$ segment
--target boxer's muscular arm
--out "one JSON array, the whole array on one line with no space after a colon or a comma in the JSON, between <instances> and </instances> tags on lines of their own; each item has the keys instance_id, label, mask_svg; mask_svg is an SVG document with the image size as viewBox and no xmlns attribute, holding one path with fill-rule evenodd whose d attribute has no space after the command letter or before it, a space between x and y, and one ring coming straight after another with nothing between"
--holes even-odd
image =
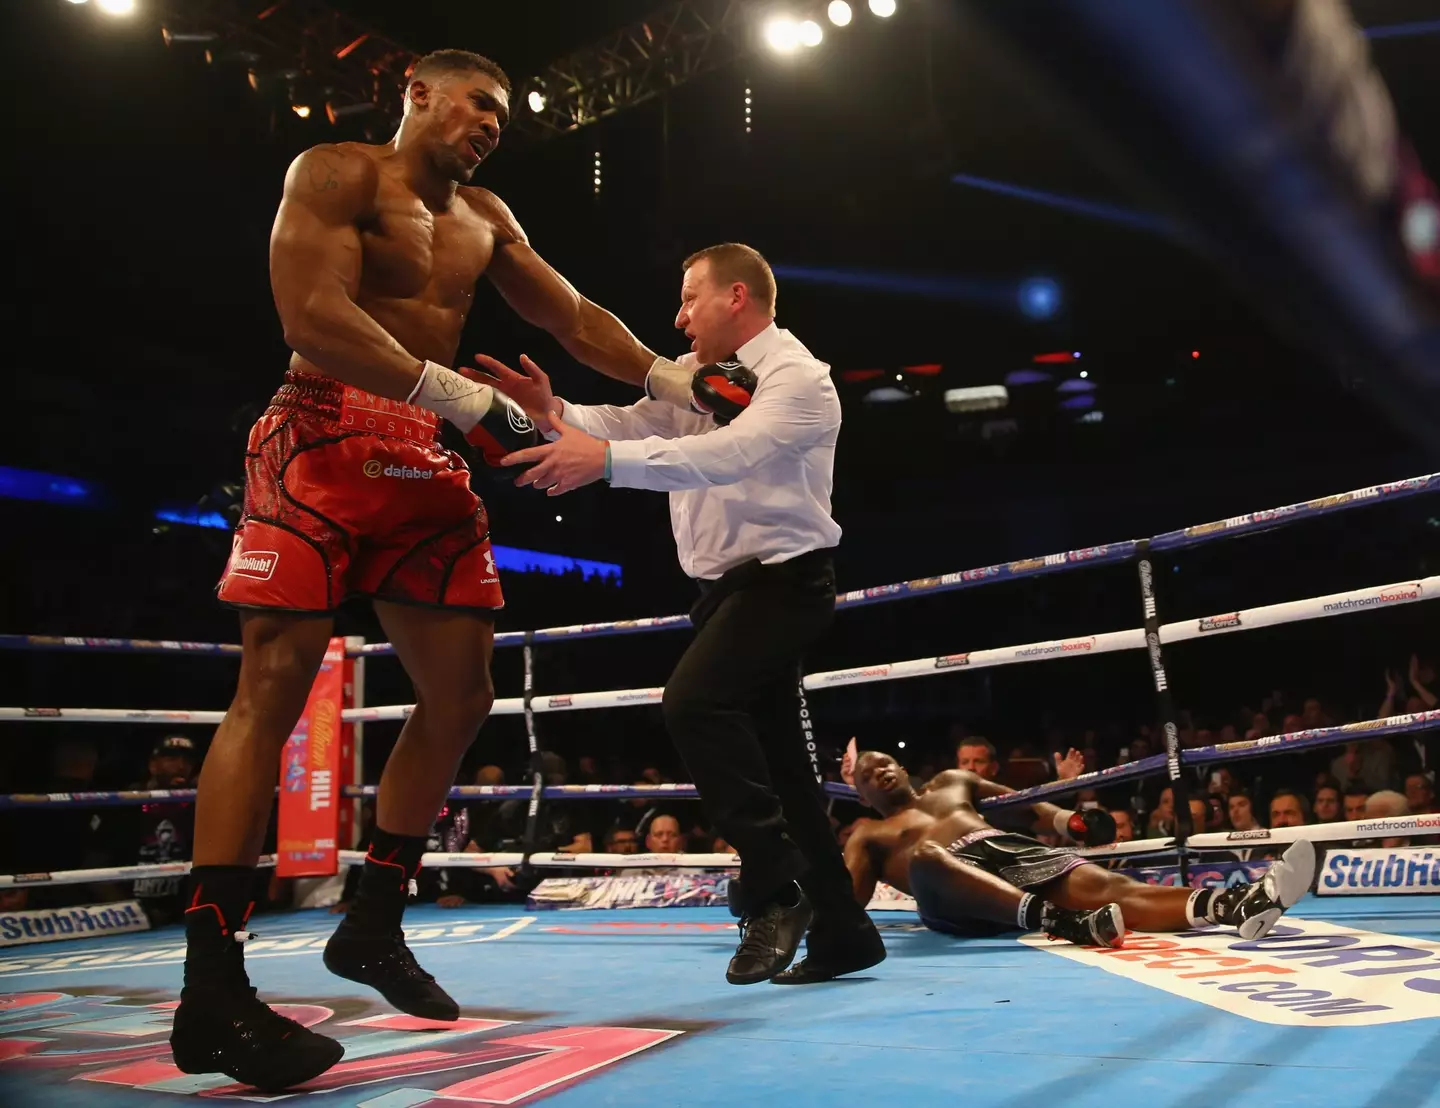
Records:
<instances>
[{"instance_id":1,"label":"boxer's muscular arm","mask_svg":"<svg viewBox=\"0 0 1440 1108\"><path fill-rule=\"evenodd\" d=\"M656 358L614 315L585 298L535 252L507 204L486 190L474 189L474 204L490 219L495 235L495 250L486 274L499 292L522 319L551 333L572 357L603 374L641 387Z\"/></svg>"},{"instance_id":2,"label":"boxer's muscular arm","mask_svg":"<svg viewBox=\"0 0 1440 1108\"><path fill-rule=\"evenodd\" d=\"M968 788L973 799L979 800L997 796L1007 795L1016 791L1012 788L984 779L970 771L964 770L953 770L939 776L948 778L953 774L956 780L964 784ZM1067 818L1071 814L1069 810L1044 801L1038 801L1026 806L1033 812L1037 825L1047 829L1052 827L1057 816L1063 814Z\"/></svg>"},{"instance_id":3,"label":"boxer's muscular arm","mask_svg":"<svg viewBox=\"0 0 1440 1108\"><path fill-rule=\"evenodd\" d=\"M285 180L284 193L271 236L270 265L272 289L288 346L325 373L342 381L393 399L406 399L417 384L422 360L406 351L395 338L354 302L360 284L362 252L359 224L371 210L379 177L374 163L364 155L326 144L306 151L291 164Z\"/></svg>"},{"instance_id":4,"label":"boxer's muscular arm","mask_svg":"<svg viewBox=\"0 0 1440 1108\"><path fill-rule=\"evenodd\" d=\"M869 826L873 821L861 819L857 824L847 841L844 853L845 864L851 876L854 898L863 907L868 905L874 893L878 878L871 856Z\"/></svg>"}]
</instances>

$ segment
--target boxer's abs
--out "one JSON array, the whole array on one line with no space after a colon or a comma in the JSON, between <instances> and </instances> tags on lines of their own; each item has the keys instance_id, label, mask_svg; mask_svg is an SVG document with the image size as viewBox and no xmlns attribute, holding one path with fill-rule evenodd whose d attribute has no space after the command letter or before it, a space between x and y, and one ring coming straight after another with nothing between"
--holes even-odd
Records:
<instances>
[{"instance_id":1,"label":"boxer's abs","mask_svg":"<svg viewBox=\"0 0 1440 1108\"><path fill-rule=\"evenodd\" d=\"M884 862L882 876L889 884L908 890L908 871L914 853L922 843L934 841L947 848L955 840L976 830L989 827L985 820L967 806L951 810L941 817L929 812L931 821L906 827L891 845Z\"/></svg>"}]
</instances>

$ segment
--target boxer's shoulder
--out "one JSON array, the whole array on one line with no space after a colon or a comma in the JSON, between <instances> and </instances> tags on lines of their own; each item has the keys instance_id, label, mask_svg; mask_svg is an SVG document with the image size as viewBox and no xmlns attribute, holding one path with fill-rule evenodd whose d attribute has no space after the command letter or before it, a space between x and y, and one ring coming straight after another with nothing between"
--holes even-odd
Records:
<instances>
[{"instance_id":1,"label":"boxer's shoulder","mask_svg":"<svg viewBox=\"0 0 1440 1108\"><path fill-rule=\"evenodd\" d=\"M371 201L377 192L379 181L379 148L352 142L342 142L311 147L295 158L287 172L286 191L292 194L299 193L350 203Z\"/></svg>"},{"instance_id":2,"label":"boxer's shoulder","mask_svg":"<svg viewBox=\"0 0 1440 1108\"><path fill-rule=\"evenodd\" d=\"M461 186L456 194L478 215L490 225L498 240L504 242L528 242L527 237L510 208L498 195L488 189L477 186Z\"/></svg>"}]
</instances>

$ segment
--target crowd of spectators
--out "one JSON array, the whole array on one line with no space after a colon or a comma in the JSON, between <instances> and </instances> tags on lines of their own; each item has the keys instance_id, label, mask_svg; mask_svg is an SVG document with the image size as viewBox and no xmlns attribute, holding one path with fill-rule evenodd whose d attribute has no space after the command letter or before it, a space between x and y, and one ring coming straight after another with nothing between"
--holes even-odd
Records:
<instances>
[{"instance_id":1,"label":"crowd of spectators","mask_svg":"<svg viewBox=\"0 0 1440 1108\"><path fill-rule=\"evenodd\" d=\"M1191 832L1240 831L1435 813L1440 732L1430 731L1236 761L1201 770L1184 770ZM13 839L4 855L10 871L117 866L188 859L194 821L192 804L168 801L137 806L26 812L33 834ZM947 751L907 751L898 735L863 744L892 750L908 767L917 786L952 765L1017 788L1124 764L1163 750L1154 728L1142 725L1129 734L1112 724L1070 734L1053 730L1042 743L1018 743L1006 749L956 723ZM545 804L530 844L531 850L579 853L734 853L707 825L698 800L609 800L596 798ZM1178 739L1187 750L1360 721L1337 718L1321 696L1293 697L1278 690L1208 726L1182 712ZM438 815L429 847L437 852L518 852L526 845L527 800L452 802ZM1114 816L1119 841L1174 835L1182 822L1173 790L1162 775L1138 782L1080 790L1065 805L1105 808ZM178 919L183 878L159 877L124 884L17 887L0 891L0 910L135 898L157 924ZM487 869L438 868L422 871L420 897L450 908L473 902L521 900L541 878L537 872L504 867ZM550 751L541 756L546 784L660 784L684 780L664 763L635 767L585 752L568 759ZM193 788L202 750L190 736L166 735L151 748L144 772L130 775L131 788ZM1436 708L1436 667L1416 655L1403 673L1385 672L1383 694L1372 719ZM53 744L50 790L74 792L96 787L96 743L69 736ZM529 784L525 769L484 763L456 784ZM255 892L261 905L287 907L293 894L287 883L262 873ZM862 808L843 799L832 804L832 824L842 842ZM356 847L366 845L373 808L364 804ZM1372 844L1391 847L1433 840L1381 836Z\"/></svg>"}]
</instances>

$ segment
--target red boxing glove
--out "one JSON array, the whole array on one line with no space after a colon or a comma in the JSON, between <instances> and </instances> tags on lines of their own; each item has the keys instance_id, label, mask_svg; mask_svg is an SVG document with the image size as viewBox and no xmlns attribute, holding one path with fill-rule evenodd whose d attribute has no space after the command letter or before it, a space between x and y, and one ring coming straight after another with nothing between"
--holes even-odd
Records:
<instances>
[{"instance_id":1,"label":"red boxing glove","mask_svg":"<svg viewBox=\"0 0 1440 1108\"><path fill-rule=\"evenodd\" d=\"M1066 822L1066 831L1071 839L1087 846L1100 846L1114 842L1117 830L1114 818L1106 810L1098 808L1073 811Z\"/></svg>"},{"instance_id":2,"label":"red boxing glove","mask_svg":"<svg viewBox=\"0 0 1440 1108\"><path fill-rule=\"evenodd\" d=\"M758 385L755 373L733 358L700 367L694 374L692 380L692 408L703 414L712 414L718 424L724 426L746 410Z\"/></svg>"}]
</instances>

